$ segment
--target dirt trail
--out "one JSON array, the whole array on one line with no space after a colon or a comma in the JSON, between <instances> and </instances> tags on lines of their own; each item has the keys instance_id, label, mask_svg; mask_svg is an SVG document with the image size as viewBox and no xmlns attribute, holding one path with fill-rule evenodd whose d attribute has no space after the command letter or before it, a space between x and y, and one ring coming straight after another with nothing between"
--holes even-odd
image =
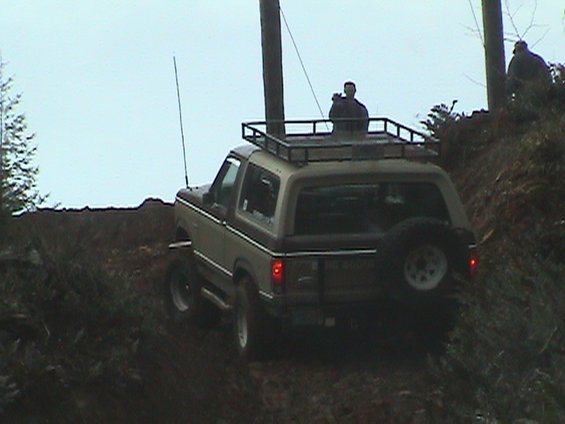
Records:
<instances>
[{"instance_id":1,"label":"dirt trail","mask_svg":"<svg viewBox=\"0 0 565 424\"><path fill-rule=\"evenodd\" d=\"M97 404L96 413L84 417L86 422L120 423L124 422L149 423L259 423L428 422L427 415L431 407L426 367L428 356L435 353L412 333L387 332L377 327L347 334L330 331L307 331L285 336L273 361L245 364L238 358L232 346L229 316L218 328L205 332L187 326L167 324L162 338L156 346L142 351L141 370L145 382L126 399L113 399L109 388L101 388L100 393L84 394L83 402ZM167 246L173 235L173 206L151 198L135 209L114 209L58 211L45 210L19 218L28 226L37 226L46 237L72 237L77 249L87 249L98 257L110 272L123 273L133 277L142 294L157 298L169 257Z\"/></svg>"}]
</instances>

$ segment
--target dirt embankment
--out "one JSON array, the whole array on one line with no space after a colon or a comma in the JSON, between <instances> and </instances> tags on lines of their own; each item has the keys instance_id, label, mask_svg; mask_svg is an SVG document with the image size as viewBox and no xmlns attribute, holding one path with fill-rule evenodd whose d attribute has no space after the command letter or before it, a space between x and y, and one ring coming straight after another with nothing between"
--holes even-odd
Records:
<instances>
[{"instance_id":1,"label":"dirt embankment","mask_svg":"<svg viewBox=\"0 0 565 424\"><path fill-rule=\"evenodd\" d=\"M166 324L159 342L148 349L140 349L139 366L144 383L125 398L111 398L112 388L104 387L77 394L77 401L83 405L83 416L86 422L120 423L125 422L147 423L258 422L394 422L399 417L405 417L406 422L427 422L430 395L421 396L420 391L426 391L426 360L431 351L413 332L397 333L381 327L346 335L327 331L307 331L289 336L281 343L278 357L269 362L247 364L240 361L232 347L231 323L227 317L220 327L207 332L180 325ZM173 206L151 198L135 209L65 210L61 211L43 210L20 217L18 222L30 233L40 233L44 237L69 237L76 249L83 249L96 256L110 272L132 277L141 294L157 299L169 257L167 245L173 239Z\"/></svg>"},{"instance_id":2,"label":"dirt embankment","mask_svg":"<svg viewBox=\"0 0 565 424\"><path fill-rule=\"evenodd\" d=\"M413 332L380 327L345 335L334 332L302 332L287 337L281 345L278 357L269 362L245 364L238 359L232 347L230 322L228 318L219 328L206 332L167 323L158 344L141 351L138 360L143 383L127 397L113 398L111 387L94 388L79 399L84 406L83 421L90 423L203 423L286 423L433 422L445 406L438 387L431 382L427 360L438 353ZM477 127L463 120L448 137L457 149L458 161L446 165L460 192L479 240L482 257L495 261L500 252L516 241L512 234L528 235L532 216L547 230L547 244L559 246L563 239L562 207L548 207L562 196L563 187L544 180L544 172L530 167L523 152L519 154L511 143L500 141L496 136L502 131L487 116L485 126ZM173 206L151 198L135 209L53 211L45 210L22 216L18 221L26 227L34 227L46 237L71 237L77 249L84 249L98 257L110 272L126 274L133 278L141 294L157 299L169 256L167 245L173 237Z\"/></svg>"}]
</instances>

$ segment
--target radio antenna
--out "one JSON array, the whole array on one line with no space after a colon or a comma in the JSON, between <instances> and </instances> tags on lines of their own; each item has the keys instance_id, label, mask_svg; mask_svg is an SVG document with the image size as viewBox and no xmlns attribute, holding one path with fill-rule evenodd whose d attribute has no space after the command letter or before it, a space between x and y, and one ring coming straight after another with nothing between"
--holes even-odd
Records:
<instances>
[{"instance_id":1,"label":"radio antenna","mask_svg":"<svg viewBox=\"0 0 565 424\"><path fill-rule=\"evenodd\" d=\"M176 56L173 56L174 69L175 75L176 87L178 104L179 116L180 128L182 145L184 165L185 181L186 187L189 187L187 166L186 153L185 141L183 127L181 103L178 76L176 60Z\"/></svg>"}]
</instances>

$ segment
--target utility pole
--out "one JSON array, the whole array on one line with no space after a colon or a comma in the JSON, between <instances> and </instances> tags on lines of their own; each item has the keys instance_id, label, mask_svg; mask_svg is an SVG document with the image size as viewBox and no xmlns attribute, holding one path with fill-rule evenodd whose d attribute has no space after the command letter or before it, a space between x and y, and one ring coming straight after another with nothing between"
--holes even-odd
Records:
<instances>
[{"instance_id":1,"label":"utility pole","mask_svg":"<svg viewBox=\"0 0 565 424\"><path fill-rule=\"evenodd\" d=\"M284 106L283 85L282 62L281 26L280 19L280 5L279 0L260 0L261 33L263 68L264 95L265 111L265 118L267 122L267 132L273 135L284 137L285 133L284 120Z\"/></svg>"},{"instance_id":2,"label":"utility pole","mask_svg":"<svg viewBox=\"0 0 565 424\"><path fill-rule=\"evenodd\" d=\"M483 23L485 39L485 54L486 76L488 105L489 111L494 112L505 104L505 86L506 74L504 50L503 37L503 26L502 17L501 0L482 0L482 7Z\"/></svg>"}]
</instances>

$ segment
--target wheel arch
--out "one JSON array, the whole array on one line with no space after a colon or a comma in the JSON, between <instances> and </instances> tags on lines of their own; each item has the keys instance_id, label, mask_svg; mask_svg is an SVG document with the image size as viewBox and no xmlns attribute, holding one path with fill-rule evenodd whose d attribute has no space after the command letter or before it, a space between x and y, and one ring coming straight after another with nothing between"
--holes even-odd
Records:
<instances>
[{"instance_id":1,"label":"wheel arch","mask_svg":"<svg viewBox=\"0 0 565 424\"><path fill-rule=\"evenodd\" d=\"M192 241L192 239L189 233L189 232L182 223L183 222L177 222L177 225L175 231L174 240L175 242L184 241Z\"/></svg>"},{"instance_id":2,"label":"wheel arch","mask_svg":"<svg viewBox=\"0 0 565 424\"><path fill-rule=\"evenodd\" d=\"M238 285L242 278L247 276L251 280L253 285L257 288L257 280L256 275L252 266L249 261L243 258L238 258L235 262L234 266L233 281L235 285Z\"/></svg>"}]
</instances>

